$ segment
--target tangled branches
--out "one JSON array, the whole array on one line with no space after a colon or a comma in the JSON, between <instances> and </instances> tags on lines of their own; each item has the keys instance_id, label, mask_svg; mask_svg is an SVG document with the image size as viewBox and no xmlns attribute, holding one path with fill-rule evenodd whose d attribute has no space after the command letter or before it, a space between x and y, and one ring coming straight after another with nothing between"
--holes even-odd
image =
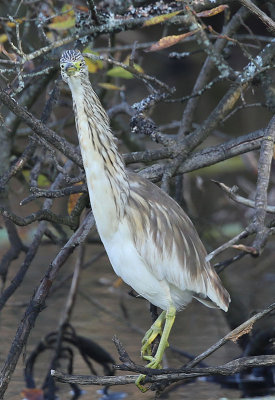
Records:
<instances>
[{"instance_id":1,"label":"tangled branches","mask_svg":"<svg viewBox=\"0 0 275 400\"><path fill-rule=\"evenodd\" d=\"M232 1L201 1L115 2L106 8L105 2L87 1L81 6L63 2L35 2L30 6L18 1L4 3L5 13L1 16L0 91L1 108L0 211L7 236L0 264L1 291L0 310L4 311L9 301L24 284L26 275L42 247L48 244L55 246L57 250L33 295L18 328L1 371L0 382L0 398L5 393L20 355L39 314L43 309L59 269L85 239L90 248L99 243L95 232L86 240L93 223L92 213L84 211L89 205L82 160L74 133L71 100L59 77L59 56L65 48L78 48L85 53L94 85L107 110L122 149L125 163L143 176L158 183L194 216L203 205L203 220L215 227L214 233L202 224L200 228L209 248L216 248L207 255L210 261L219 255L216 266L218 271L252 256L262 260L264 250L269 251L275 229L274 208L271 186L275 135L275 103L273 74L275 54L274 37L274 8L269 1L255 3L240 0L238 6ZM190 377L232 373L258 365L274 366L274 356L260 354L256 357L248 357L235 360L215 368L193 368L198 357L185 369L149 372L148 382L165 384ZM91 377L86 381L95 384L133 383L134 375L124 377ZM210 178L218 184L216 199L197 200L208 195L202 188L213 188ZM138 373L145 372L144 368L129 361L116 368ZM55 339L55 361L59 359L63 332L61 328ZM239 325L240 315L228 321L232 329ZM228 235L221 233L232 224L238 228ZM72 379L55 372L54 376L61 380ZM129 31L134 35L134 43L128 41ZM25 232L31 233L31 240L25 238ZM16 272L11 265L20 262ZM205 203L214 204L206 210ZM116 341L119 351L124 350Z\"/></svg>"}]
</instances>

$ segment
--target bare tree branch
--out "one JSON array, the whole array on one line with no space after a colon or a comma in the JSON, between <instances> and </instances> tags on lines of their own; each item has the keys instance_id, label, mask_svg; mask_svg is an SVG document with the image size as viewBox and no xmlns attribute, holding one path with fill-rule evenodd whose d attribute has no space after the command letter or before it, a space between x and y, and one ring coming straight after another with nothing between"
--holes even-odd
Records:
<instances>
[{"instance_id":1,"label":"bare tree branch","mask_svg":"<svg viewBox=\"0 0 275 400\"><path fill-rule=\"evenodd\" d=\"M271 120L265 132L262 142L259 162L258 165L258 176L256 193L255 200L255 209L254 224L256 232L256 237L253 244L259 255L262 250L267 239L269 234L269 230L265 225L265 221L267 205L267 193L270 177L271 164L274 152L275 130L275 115Z\"/></svg>"},{"instance_id":2,"label":"bare tree branch","mask_svg":"<svg viewBox=\"0 0 275 400\"><path fill-rule=\"evenodd\" d=\"M232 375L234 374L250 368L264 366L271 366L275 365L275 356L271 355L263 355L265 356L246 357L240 358L223 365L215 367L186 369L186 372L177 372L177 370L165 373L165 370L151 370L144 368L136 368L138 373L148 373L143 383L151 383L167 381L173 382L205 376L216 375ZM138 375L123 375L111 377L109 376L96 376L72 375L64 374L60 371L52 370L51 373L54 378L63 383L77 383L83 385L126 385L135 383Z\"/></svg>"},{"instance_id":3,"label":"bare tree branch","mask_svg":"<svg viewBox=\"0 0 275 400\"><path fill-rule=\"evenodd\" d=\"M250 0L238 0L253 13L257 15L268 28L271 32L275 33L275 22L268 16Z\"/></svg>"},{"instance_id":4,"label":"bare tree branch","mask_svg":"<svg viewBox=\"0 0 275 400\"><path fill-rule=\"evenodd\" d=\"M49 128L18 104L16 102L7 92L0 88L0 100L16 115L30 127L37 135L42 137L73 161L79 166L82 166L82 161L78 151L69 143L66 140L59 136Z\"/></svg>"},{"instance_id":5,"label":"bare tree branch","mask_svg":"<svg viewBox=\"0 0 275 400\"><path fill-rule=\"evenodd\" d=\"M213 182L219 186L228 196L229 198L238 203L247 206L251 208L255 208L255 201L250 200L241 196L237 194L238 188L237 186L231 188L224 184L224 183L213 180ZM275 206L267 205L266 206L266 212L274 214L275 212Z\"/></svg>"},{"instance_id":6,"label":"bare tree branch","mask_svg":"<svg viewBox=\"0 0 275 400\"><path fill-rule=\"evenodd\" d=\"M64 263L77 246L84 241L94 223L94 219L91 211L82 222L80 226L61 250L50 265L46 273L29 304L22 320L19 325L7 358L1 370L0 374L1 378L0 383L0 398L3 397L13 373L22 350L25 345L32 328L37 317L43 308L53 282L55 279L59 270Z\"/></svg>"}]
</instances>

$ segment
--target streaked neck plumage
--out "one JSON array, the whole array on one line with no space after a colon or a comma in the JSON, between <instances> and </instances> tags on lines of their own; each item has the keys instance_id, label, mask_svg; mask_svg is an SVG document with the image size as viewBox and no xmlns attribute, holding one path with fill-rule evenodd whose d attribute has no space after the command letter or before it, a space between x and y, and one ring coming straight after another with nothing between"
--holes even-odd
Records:
<instances>
[{"instance_id":1,"label":"streaked neck plumage","mask_svg":"<svg viewBox=\"0 0 275 400\"><path fill-rule=\"evenodd\" d=\"M96 221L100 236L107 239L116 230L117 226L124 214L125 206L128 200L129 194L129 184L126 170L116 145L109 124L109 119L90 83L88 77L82 76L73 77L67 80L72 93L74 108L76 126L87 180L91 204Z\"/></svg>"}]
</instances>

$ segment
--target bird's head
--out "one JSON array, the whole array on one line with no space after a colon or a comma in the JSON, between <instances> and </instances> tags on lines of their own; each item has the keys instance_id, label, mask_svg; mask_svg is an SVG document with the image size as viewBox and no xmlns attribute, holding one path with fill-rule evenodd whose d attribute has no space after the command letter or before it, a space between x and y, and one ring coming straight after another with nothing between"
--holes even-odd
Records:
<instances>
[{"instance_id":1,"label":"bird's head","mask_svg":"<svg viewBox=\"0 0 275 400\"><path fill-rule=\"evenodd\" d=\"M60 63L62 79L66 82L68 83L68 80L72 77L76 77L87 76L88 74L88 69L85 61L84 58L79 50L66 50L68 51L63 52L62 57L61 55Z\"/></svg>"}]
</instances>

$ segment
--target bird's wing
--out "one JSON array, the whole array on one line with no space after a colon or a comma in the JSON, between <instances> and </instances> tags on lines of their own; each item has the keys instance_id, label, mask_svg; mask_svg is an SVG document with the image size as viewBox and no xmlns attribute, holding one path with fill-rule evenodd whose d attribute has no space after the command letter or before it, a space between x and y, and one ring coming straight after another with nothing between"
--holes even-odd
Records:
<instances>
[{"instance_id":1,"label":"bird's wing","mask_svg":"<svg viewBox=\"0 0 275 400\"><path fill-rule=\"evenodd\" d=\"M159 280L166 279L169 283L182 290L186 289L198 294L198 300L202 300L207 297L220 307L227 310L229 295L223 287L218 276L210 264L205 261L206 251L191 221L179 205L173 199L151 182L133 173L129 173L130 191L129 203L126 210L131 233L136 247L140 255L148 267Z\"/></svg>"}]
</instances>

